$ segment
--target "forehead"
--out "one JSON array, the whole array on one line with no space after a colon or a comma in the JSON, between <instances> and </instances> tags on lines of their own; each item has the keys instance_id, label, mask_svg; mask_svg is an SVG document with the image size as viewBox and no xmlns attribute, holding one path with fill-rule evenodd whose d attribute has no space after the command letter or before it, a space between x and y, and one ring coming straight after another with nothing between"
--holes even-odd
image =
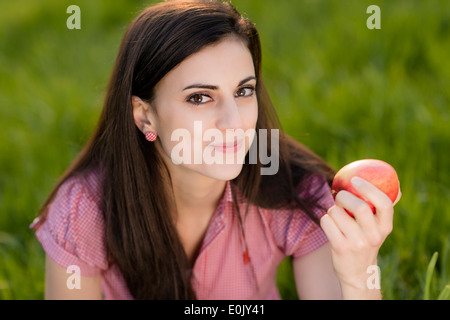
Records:
<instances>
[{"instance_id":1,"label":"forehead","mask_svg":"<svg viewBox=\"0 0 450 320\"><path fill-rule=\"evenodd\" d=\"M157 84L161 87L169 83L172 87L183 88L187 85L194 83L200 83L211 84L220 86L221 82L225 85L228 82L236 83L249 76L255 76L253 60L250 51L244 42L236 37L229 37L225 38L217 43L208 46L190 56L181 62L178 66L173 69Z\"/></svg>"}]
</instances>

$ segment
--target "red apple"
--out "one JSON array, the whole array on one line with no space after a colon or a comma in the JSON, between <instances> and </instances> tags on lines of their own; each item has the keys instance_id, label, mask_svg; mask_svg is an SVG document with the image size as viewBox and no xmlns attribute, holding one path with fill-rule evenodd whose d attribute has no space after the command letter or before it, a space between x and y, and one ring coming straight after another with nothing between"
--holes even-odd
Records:
<instances>
[{"instance_id":1,"label":"red apple","mask_svg":"<svg viewBox=\"0 0 450 320\"><path fill-rule=\"evenodd\" d=\"M332 183L332 193L334 198L338 192L342 190L348 191L367 202L375 215L375 208L368 199L360 195L354 188L351 183L351 178L357 176L366 180L371 183L386 194L393 202L396 200L399 189L399 182L397 174L394 168L384 161L373 159L366 159L355 161L344 166L336 174ZM348 214L353 217L352 213L346 210Z\"/></svg>"}]
</instances>

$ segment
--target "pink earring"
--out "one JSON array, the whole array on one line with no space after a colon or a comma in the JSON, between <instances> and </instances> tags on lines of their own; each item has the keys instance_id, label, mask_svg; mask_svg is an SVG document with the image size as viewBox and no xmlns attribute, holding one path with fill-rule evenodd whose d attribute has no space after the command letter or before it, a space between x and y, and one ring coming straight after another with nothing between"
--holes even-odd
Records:
<instances>
[{"instance_id":1,"label":"pink earring","mask_svg":"<svg viewBox=\"0 0 450 320\"><path fill-rule=\"evenodd\" d=\"M157 136L154 132L150 131L149 131L145 133L145 139L151 142L154 142L155 141Z\"/></svg>"}]
</instances>

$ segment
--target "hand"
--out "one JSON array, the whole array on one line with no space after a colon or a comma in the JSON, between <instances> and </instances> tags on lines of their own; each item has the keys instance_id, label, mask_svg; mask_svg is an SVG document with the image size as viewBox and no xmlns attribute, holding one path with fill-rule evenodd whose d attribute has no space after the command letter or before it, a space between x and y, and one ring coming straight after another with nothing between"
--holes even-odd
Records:
<instances>
[{"instance_id":1,"label":"hand","mask_svg":"<svg viewBox=\"0 0 450 320\"><path fill-rule=\"evenodd\" d=\"M322 218L320 223L330 242L333 263L336 274L340 281L343 292L346 287L361 290L367 290L367 280L369 276L366 269L372 265L377 265L377 255L382 244L393 228L393 206L401 199L401 191L393 203L386 194L367 181L355 176L352 180L353 186L360 194L368 199L376 208L376 214L374 214L366 202L347 191L341 191L336 194L335 203ZM347 214L344 208L353 213L355 219Z\"/></svg>"}]
</instances>

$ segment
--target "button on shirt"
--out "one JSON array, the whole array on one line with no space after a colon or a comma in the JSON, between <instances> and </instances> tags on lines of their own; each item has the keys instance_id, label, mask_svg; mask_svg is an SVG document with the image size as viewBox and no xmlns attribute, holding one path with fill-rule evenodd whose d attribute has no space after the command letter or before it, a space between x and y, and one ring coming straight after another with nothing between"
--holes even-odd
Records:
<instances>
[{"instance_id":1,"label":"button on shirt","mask_svg":"<svg viewBox=\"0 0 450 320\"><path fill-rule=\"evenodd\" d=\"M237 214L233 202L229 180L223 195L210 221L199 252L191 272L192 285L198 299L281 299L276 284L276 275L277 267L286 256L300 257L315 250L327 242L327 238L322 229L307 216L301 209L289 210L263 209L250 204L247 216L243 216L247 203L240 193L236 195L242 217L250 262L245 257L245 248ZM108 265L105 244L105 230L103 216L98 207L99 200L99 178L94 172L84 178L80 177L70 178L61 186L49 208L46 220L37 227L36 236L48 256L65 269L73 264L79 267L82 276L101 276L104 299L133 299L116 264ZM324 178L314 175L310 175L297 186L298 194L303 197L323 195L317 203L325 209L315 209L314 214L320 218L334 202L328 185Z\"/></svg>"}]
</instances>

